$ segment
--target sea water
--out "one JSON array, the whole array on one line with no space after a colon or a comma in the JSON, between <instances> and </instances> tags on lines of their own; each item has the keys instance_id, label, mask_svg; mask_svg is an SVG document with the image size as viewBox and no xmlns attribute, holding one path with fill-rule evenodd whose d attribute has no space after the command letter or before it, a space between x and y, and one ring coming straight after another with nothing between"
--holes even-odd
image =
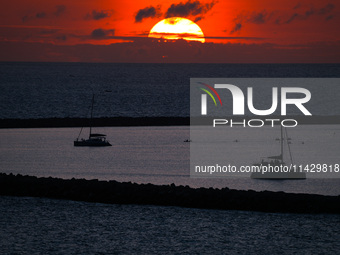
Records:
<instances>
[{"instance_id":1,"label":"sea water","mask_svg":"<svg viewBox=\"0 0 340 255\"><path fill-rule=\"evenodd\" d=\"M19 198L1 196L0 201L0 251L4 254L96 254L134 253L147 254L156 253L273 254L336 254L339 250L339 217L335 215L276 214L251 212L208 210L137 205L109 205L38 198ZM291 65L175 64L106 64L52 63L0 63L0 119L62 118L88 117L92 95L95 94L94 117L189 117L189 78L194 77L339 77L340 65L335 64L315 65L295 64ZM182 142L189 138L189 127L119 127L115 128L99 128L98 132L106 133L113 146L104 148L75 148L72 141L78 136L79 128L41 129L0 129L0 171L41 176L127 181L143 183L188 185L192 187L227 187L242 190L266 190L331 195L340 195L338 179L309 179L297 181L268 181L243 178L193 179L189 175L189 143ZM311 148L307 141L314 143L313 130L309 130L306 137L295 137L292 146L300 147L298 158ZM248 147L249 137L235 144L230 140L225 140L232 146ZM339 134L338 127L330 125L326 137ZM268 145L273 145L274 137L262 140ZM250 160L258 161L258 155L251 154ZM325 142L320 149L329 150ZM266 156L267 151L260 150L259 154ZM302 142L304 138L305 150L301 150Z\"/></svg>"},{"instance_id":2,"label":"sea water","mask_svg":"<svg viewBox=\"0 0 340 255\"><path fill-rule=\"evenodd\" d=\"M338 215L312 215L213 210L141 205L114 205L35 198L0 197L0 249L2 254L232 254L338 254L340 249L339 239L340 235L339 227L340 221Z\"/></svg>"},{"instance_id":3,"label":"sea water","mask_svg":"<svg viewBox=\"0 0 340 255\"><path fill-rule=\"evenodd\" d=\"M321 78L340 77L340 64L221 64L117 64L73 63L0 63L0 119L58 118L89 117L89 109L91 105L92 94L95 94L94 117L189 117L190 111L190 78L227 78L231 77L238 78L245 78L264 77L279 78L293 77L298 78L317 77ZM335 115L339 112L331 108L322 110L322 114ZM320 87L321 92L325 87Z\"/></svg>"},{"instance_id":4,"label":"sea water","mask_svg":"<svg viewBox=\"0 0 340 255\"><path fill-rule=\"evenodd\" d=\"M79 128L47 128L25 129L0 129L0 172L48 177L50 176L68 179L77 178L123 181L141 183L186 185L193 187L207 187L222 188L226 187L241 190L265 190L330 195L340 195L340 173L333 178L316 178L307 173L307 180L287 180L275 181L250 179L250 173L246 176L225 176L221 178L190 178L190 143L184 142L189 136L189 127L184 126L156 127L96 127L94 131L105 133L113 146L109 147L74 147L73 142L79 132ZM302 125L298 130L289 132L292 153L296 164L318 163L327 162L339 163L337 149L340 142L340 125ZM219 143L224 145L229 150L221 152L232 165L249 165L259 161L260 157L279 154L280 150L280 142L275 140L279 135L279 130L264 126L264 130L257 130L249 132L243 132L243 128L226 131L220 136ZM203 140L204 146L213 151L217 144ZM195 140L191 143L199 143L203 141Z\"/></svg>"}]
</instances>

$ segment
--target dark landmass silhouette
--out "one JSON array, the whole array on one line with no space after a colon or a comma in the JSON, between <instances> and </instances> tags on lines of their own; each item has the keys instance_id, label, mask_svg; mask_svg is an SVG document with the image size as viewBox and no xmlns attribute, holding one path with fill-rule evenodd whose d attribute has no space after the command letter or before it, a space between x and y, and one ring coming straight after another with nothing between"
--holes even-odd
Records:
<instances>
[{"instance_id":1,"label":"dark landmass silhouette","mask_svg":"<svg viewBox=\"0 0 340 255\"><path fill-rule=\"evenodd\" d=\"M112 118L105 117L100 118L94 118L92 122L92 126L96 127L127 126L171 126L190 125L190 117L110 117ZM41 119L0 119L0 128L41 128L58 127L80 127L88 125L90 119L82 118L43 118Z\"/></svg>"},{"instance_id":2,"label":"dark landmass silhouette","mask_svg":"<svg viewBox=\"0 0 340 255\"><path fill-rule=\"evenodd\" d=\"M96 127L113 126L171 126L194 125L210 125L215 117L194 117L190 119L190 117L103 117L99 118L93 118L92 125ZM90 119L84 118L41 118L39 119L0 119L0 128L38 128L61 127L80 127L88 125ZM296 119L299 124L340 124L340 116L285 116L285 118L281 116L260 116L252 117L246 116L242 117L236 116L226 116L225 119L232 119L235 121L240 121L244 119L248 120L254 118L263 120L267 119ZM269 125L271 122L265 122L265 125ZM277 122L276 125L280 125Z\"/></svg>"},{"instance_id":3,"label":"dark landmass silhouette","mask_svg":"<svg viewBox=\"0 0 340 255\"><path fill-rule=\"evenodd\" d=\"M78 179L65 180L59 178L26 176L0 173L0 195L5 196L14 196L43 197L48 198L114 204L136 204L170 206L176 206L194 208L216 209L227 210L239 210L282 213L323 213L340 214L340 196L328 196L309 194L298 194L279 192L264 191L258 192L252 190L244 191L234 190L226 188L221 189L211 188L191 188L187 186L140 184L128 182L106 181Z\"/></svg>"}]
</instances>

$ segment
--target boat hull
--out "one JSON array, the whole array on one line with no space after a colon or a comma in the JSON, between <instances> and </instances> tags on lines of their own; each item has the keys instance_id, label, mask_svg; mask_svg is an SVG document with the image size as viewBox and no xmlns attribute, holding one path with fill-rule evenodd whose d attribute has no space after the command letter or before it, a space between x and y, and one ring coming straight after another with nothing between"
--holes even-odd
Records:
<instances>
[{"instance_id":1,"label":"boat hull","mask_svg":"<svg viewBox=\"0 0 340 255\"><path fill-rule=\"evenodd\" d=\"M74 146L85 147L97 147L112 146L108 141L102 142L104 141L93 141L86 140L82 141L74 141Z\"/></svg>"}]
</instances>

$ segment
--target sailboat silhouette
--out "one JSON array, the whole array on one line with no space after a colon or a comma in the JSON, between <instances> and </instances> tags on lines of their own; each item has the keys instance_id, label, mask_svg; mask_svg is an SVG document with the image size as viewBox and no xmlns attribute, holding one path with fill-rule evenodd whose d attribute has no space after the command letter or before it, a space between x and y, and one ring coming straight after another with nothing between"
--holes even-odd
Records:
<instances>
[{"instance_id":1,"label":"sailboat silhouette","mask_svg":"<svg viewBox=\"0 0 340 255\"><path fill-rule=\"evenodd\" d=\"M290 144L289 139L287 134L287 130L285 128L285 134L284 134L282 125L281 127L280 150L281 151L280 155L274 156L270 156L262 159L260 163L253 164L253 166L257 166L259 171L251 174L251 179L280 179L278 180L287 179L306 179L306 172L300 172L300 169L295 169L293 166L293 161L291 152L290 148ZM290 160L290 166L288 167L284 161L284 142L286 142L288 148ZM275 169L285 169L285 171L282 170L278 171L268 171L271 166L271 169L277 168ZM260 171L264 168L262 167L266 167L267 171Z\"/></svg>"},{"instance_id":2,"label":"sailboat silhouette","mask_svg":"<svg viewBox=\"0 0 340 255\"><path fill-rule=\"evenodd\" d=\"M74 146L91 146L95 147L108 146L112 146L106 138L106 134L92 133L92 126L93 112L94 100L95 96L93 92L92 98L91 109L91 113L89 129L90 129L89 134L89 138L87 139L80 139L79 141L79 138L82 132L83 128L83 126L77 138L74 142Z\"/></svg>"}]
</instances>

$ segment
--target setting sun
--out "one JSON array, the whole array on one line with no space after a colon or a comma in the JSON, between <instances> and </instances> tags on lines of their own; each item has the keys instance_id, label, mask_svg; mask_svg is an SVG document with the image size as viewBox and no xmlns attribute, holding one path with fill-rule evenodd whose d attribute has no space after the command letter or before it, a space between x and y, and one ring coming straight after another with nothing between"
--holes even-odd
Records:
<instances>
[{"instance_id":1,"label":"setting sun","mask_svg":"<svg viewBox=\"0 0 340 255\"><path fill-rule=\"evenodd\" d=\"M159 22L150 30L149 37L160 38L171 40L182 39L190 41L198 41L203 43L205 42L204 35L201 29L197 24L190 20L185 18L177 17L173 17L164 19Z\"/></svg>"}]
</instances>

